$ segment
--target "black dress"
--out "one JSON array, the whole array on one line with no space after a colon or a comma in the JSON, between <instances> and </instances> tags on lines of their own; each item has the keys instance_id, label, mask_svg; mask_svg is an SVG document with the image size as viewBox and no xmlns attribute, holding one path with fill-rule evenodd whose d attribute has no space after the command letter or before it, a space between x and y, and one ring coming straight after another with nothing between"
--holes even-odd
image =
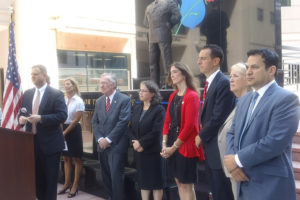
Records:
<instances>
[{"instance_id":1,"label":"black dress","mask_svg":"<svg viewBox=\"0 0 300 200\"><path fill-rule=\"evenodd\" d=\"M189 184L190 183L195 183L197 179L197 158L189 158L185 157L182 155L176 150L173 155L168 158L167 161L167 165L168 177L174 177L178 179L181 183ZM184 96L181 96L175 95L170 105L170 107L169 112L171 121L168 135L167 146L169 147L173 145L173 144L176 140L180 132L181 114L181 109L182 101Z\"/></svg>"},{"instance_id":2,"label":"black dress","mask_svg":"<svg viewBox=\"0 0 300 200\"><path fill-rule=\"evenodd\" d=\"M160 156L161 146L162 129L164 121L165 109L160 105L151 105L147 111L143 111L143 105L141 104L135 106L133 113L131 117L130 130L130 136L132 140L138 140L145 151L141 152L135 152L136 163L137 173L137 177L138 183L141 189L148 190L154 190L163 188L163 176L162 157Z\"/></svg>"}]
</instances>

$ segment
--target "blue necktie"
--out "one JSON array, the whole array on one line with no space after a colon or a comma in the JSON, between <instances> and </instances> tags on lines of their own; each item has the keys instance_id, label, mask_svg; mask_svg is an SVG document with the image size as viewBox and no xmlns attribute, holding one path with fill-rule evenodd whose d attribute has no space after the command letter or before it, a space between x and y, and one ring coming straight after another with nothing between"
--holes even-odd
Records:
<instances>
[{"instance_id":1,"label":"blue necktie","mask_svg":"<svg viewBox=\"0 0 300 200\"><path fill-rule=\"evenodd\" d=\"M257 92L254 92L252 95L251 103L250 104L247 114L245 122L243 127L242 132L240 136L239 143L239 148L240 150L241 141L244 133L248 125L249 121L251 118L251 117L255 103L259 95Z\"/></svg>"}]
</instances>

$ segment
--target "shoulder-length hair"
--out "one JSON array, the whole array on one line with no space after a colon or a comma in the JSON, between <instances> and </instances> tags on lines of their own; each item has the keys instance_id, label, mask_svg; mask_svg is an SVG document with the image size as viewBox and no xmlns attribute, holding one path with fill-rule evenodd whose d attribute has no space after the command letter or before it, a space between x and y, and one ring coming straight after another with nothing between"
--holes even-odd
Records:
<instances>
[{"instance_id":1,"label":"shoulder-length hair","mask_svg":"<svg viewBox=\"0 0 300 200\"><path fill-rule=\"evenodd\" d=\"M160 103L162 99L162 97L160 93L158 85L154 82L150 80L146 80L148 81L142 81L141 84L143 84L149 91L150 92L153 94L154 94L151 100L151 105L155 105Z\"/></svg>"},{"instance_id":2,"label":"shoulder-length hair","mask_svg":"<svg viewBox=\"0 0 300 200\"><path fill-rule=\"evenodd\" d=\"M72 77L69 77L65 79L64 82L69 81L70 81L74 88L75 92L79 97L80 95L80 93L77 81Z\"/></svg>"},{"instance_id":3,"label":"shoulder-length hair","mask_svg":"<svg viewBox=\"0 0 300 200\"><path fill-rule=\"evenodd\" d=\"M173 82L171 78L171 67L173 66L179 70L180 70L182 74L185 78L186 83L188 88L189 88L197 92L198 92L197 85L197 81L194 77L192 72L190 68L185 64L177 62L174 62L174 63L170 65L170 69L168 75L168 84L173 86L172 87L176 90L178 90L177 86L173 84Z\"/></svg>"}]
</instances>

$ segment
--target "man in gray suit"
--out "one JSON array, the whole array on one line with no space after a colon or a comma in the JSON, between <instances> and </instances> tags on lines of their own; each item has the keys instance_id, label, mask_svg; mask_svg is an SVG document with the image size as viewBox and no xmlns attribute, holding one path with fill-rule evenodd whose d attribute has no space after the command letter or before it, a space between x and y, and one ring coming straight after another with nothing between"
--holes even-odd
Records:
<instances>
[{"instance_id":1,"label":"man in gray suit","mask_svg":"<svg viewBox=\"0 0 300 200\"><path fill-rule=\"evenodd\" d=\"M121 200L125 199L124 194L124 167L128 143L128 138L127 134L128 128L128 123L130 119L131 107L130 98L116 90L117 85L117 81L114 74L101 74L100 83L100 88L103 95L96 101L94 114L92 122L93 126L93 131L98 147L99 157L104 186L109 194L109 199L116 200Z\"/></svg>"},{"instance_id":2,"label":"man in gray suit","mask_svg":"<svg viewBox=\"0 0 300 200\"><path fill-rule=\"evenodd\" d=\"M256 49L248 52L248 57L246 77L248 85L252 87L254 91L250 92L239 99L236 110L236 113L230 130L227 135L227 140L226 155L224 159L224 164L234 179L238 182L237 188L238 199L241 200L281 200L283 199L296 200L296 195L294 177L291 155L291 149L293 137L296 132L299 121L299 101L296 95L278 86L275 79L279 58L277 54L269 49Z\"/></svg>"},{"instance_id":3,"label":"man in gray suit","mask_svg":"<svg viewBox=\"0 0 300 200\"><path fill-rule=\"evenodd\" d=\"M172 34L171 30L173 26L179 22L181 17L180 12L176 4L173 0L156 0L147 6L145 13L144 23L146 27L149 27L149 32L148 36L149 42L149 53L150 75L150 79L154 81L160 86L160 54L161 52L164 68L164 72L167 73L169 68L172 63L172 54L171 50Z\"/></svg>"}]
</instances>

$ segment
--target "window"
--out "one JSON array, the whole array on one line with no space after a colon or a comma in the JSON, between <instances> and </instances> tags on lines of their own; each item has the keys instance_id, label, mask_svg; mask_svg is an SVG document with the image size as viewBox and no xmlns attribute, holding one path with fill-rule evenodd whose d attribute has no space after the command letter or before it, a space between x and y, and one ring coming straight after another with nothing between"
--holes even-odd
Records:
<instances>
[{"instance_id":1,"label":"window","mask_svg":"<svg viewBox=\"0 0 300 200\"><path fill-rule=\"evenodd\" d=\"M85 92L89 91L91 92L95 91L99 91L98 87L99 83L100 75L104 73L113 73L116 75L118 83L118 88L128 90L130 82L130 75L129 71L130 55L122 53L114 53L92 52L73 51L63 50L57 50L58 61L59 69L59 86L63 91L63 80L68 77L74 77L78 82L80 91Z\"/></svg>"},{"instance_id":2,"label":"window","mask_svg":"<svg viewBox=\"0 0 300 200\"><path fill-rule=\"evenodd\" d=\"M281 5L282 7L291 6L291 0L281 0Z\"/></svg>"},{"instance_id":3,"label":"window","mask_svg":"<svg viewBox=\"0 0 300 200\"><path fill-rule=\"evenodd\" d=\"M270 22L271 24L275 24L275 16L274 12L270 12Z\"/></svg>"},{"instance_id":4,"label":"window","mask_svg":"<svg viewBox=\"0 0 300 200\"><path fill-rule=\"evenodd\" d=\"M257 20L262 22L263 20L263 9L259 8L257 8Z\"/></svg>"}]
</instances>

